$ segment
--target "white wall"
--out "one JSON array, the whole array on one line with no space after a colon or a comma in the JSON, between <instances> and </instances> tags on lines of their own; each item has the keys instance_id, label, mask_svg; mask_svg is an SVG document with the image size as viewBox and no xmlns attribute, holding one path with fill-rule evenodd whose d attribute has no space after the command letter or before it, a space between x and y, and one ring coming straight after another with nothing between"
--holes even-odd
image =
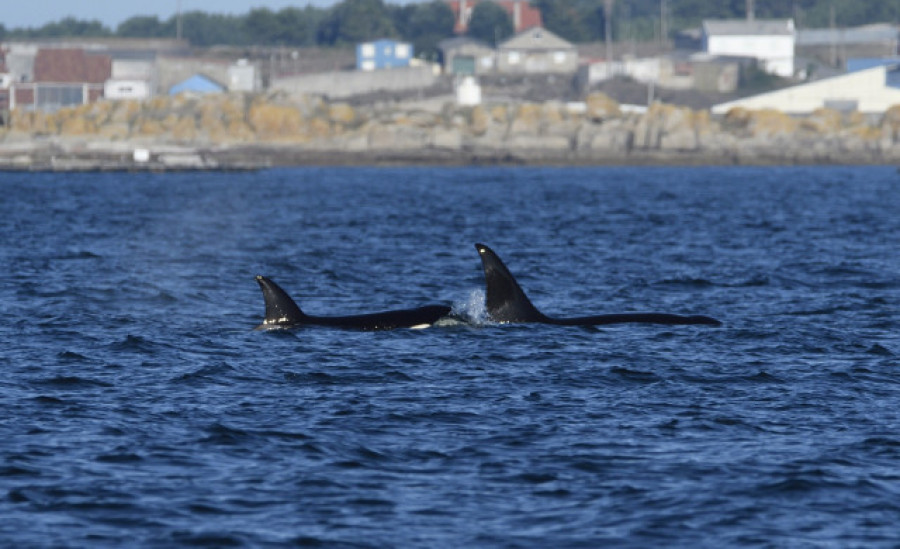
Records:
<instances>
[{"instance_id":1,"label":"white wall","mask_svg":"<svg viewBox=\"0 0 900 549\"><path fill-rule=\"evenodd\" d=\"M872 69L860 71L742 99L717 105L712 108L713 114L726 114L731 108L740 107L753 110L766 109L773 109L792 114L806 114L825 106L827 102L849 101L856 102L858 111L865 113L881 113L893 105L900 104L900 89L888 87L886 83L886 67L876 67Z\"/></svg>"},{"instance_id":2,"label":"white wall","mask_svg":"<svg viewBox=\"0 0 900 549\"><path fill-rule=\"evenodd\" d=\"M238 91L247 92L254 91L258 88L256 78L256 71L255 66L243 59L228 67L228 86L229 91Z\"/></svg>"},{"instance_id":3,"label":"white wall","mask_svg":"<svg viewBox=\"0 0 900 549\"><path fill-rule=\"evenodd\" d=\"M761 60L766 71L785 77L791 77L794 73L794 35L771 35L767 36L751 35L714 35L707 38L707 52L713 55L750 57Z\"/></svg>"},{"instance_id":4,"label":"white wall","mask_svg":"<svg viewBox=\"0 0 900 549\"><path fill-rule=\"evenodd\" d=\"M148 82L140 80L107 80L104 85L104 97L108 99L145 99L150 97L150 87Z\"/></svg>"}]
</instances>

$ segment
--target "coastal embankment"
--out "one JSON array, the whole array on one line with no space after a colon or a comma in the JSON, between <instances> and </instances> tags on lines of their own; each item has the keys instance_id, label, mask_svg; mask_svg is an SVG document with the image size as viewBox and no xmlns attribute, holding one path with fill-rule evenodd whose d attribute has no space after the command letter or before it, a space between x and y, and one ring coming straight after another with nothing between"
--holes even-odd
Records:
<instances>
[{"instance_id":1,"label":"coastal embankment","mask_svg":"<svg viewBox=\"0 0 900 549\"><path fill-rule=\"evenodd\" d=\"M478 164L741 164L900 163L900 105L877 117L821 109L801 119L775 111L734 110L717 119L708 112L654 102L645 112L629 112L603 94L590 94L583 103L492 101L473 107L458 107L450 98L359 106L312 97L293 97L281 94L223 94L218 95L159 97L146 101L105 101L51 112L14 111L7 127L0 129L0 169L27 170L178 169L241 169L279 165L330 164Z\"/></svg>"}]
</instances>

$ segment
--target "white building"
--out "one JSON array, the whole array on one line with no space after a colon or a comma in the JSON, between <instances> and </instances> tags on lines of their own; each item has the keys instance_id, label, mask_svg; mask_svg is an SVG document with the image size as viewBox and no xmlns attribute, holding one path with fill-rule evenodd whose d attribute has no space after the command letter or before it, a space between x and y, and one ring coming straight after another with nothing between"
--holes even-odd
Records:
<instances>
[{"instance_id":1,"label":"white building","mask_svg":"<svg viewBox=\"0 0 900 549\"><path fill-rule=\"evenodd\" d=\"M230 91L251 92L259 88L257 81L255 66L246 59L239 59L236 63L228 66L228 88Z\"/></svg>"},{"instance_id":2,"label":"white building","mask_svg":"<svg viewBox=\"0 0 900 549\"><path fill-rule=\"evenodd\" d=\"M875 67L741 99L716 105L711 109L714 114L724 114L733 108L739 107L752 110L773 109L792 114L808 114L820 108L832 108L844 111L856 110L865 113L882 113L893 105L900 104L900 63Z\"/></svg>"},{"instance_id":3,"label":"white building","mask_svg":"<svg viewBox=\"0 0 900 549\"><path fill-rule=\"evenodd\" d=\"M704 20L702 26L703 39L706 52L712 55L746 57L758 59L765 71L784 77L793 77L794 70L795 27L792 19L780 20L757 20Z\"/></svg>"}]
</instances>

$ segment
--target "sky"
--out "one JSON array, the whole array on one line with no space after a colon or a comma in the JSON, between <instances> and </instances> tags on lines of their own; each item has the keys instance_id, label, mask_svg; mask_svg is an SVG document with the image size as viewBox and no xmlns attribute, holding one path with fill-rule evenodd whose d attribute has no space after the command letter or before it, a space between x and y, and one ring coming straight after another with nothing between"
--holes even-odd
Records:
<instances>
[{"instance_id":1,"label":"sky","mask_svg":"<svg viewBox=\"0 0 900 549\"><path fill-rule=\"evenodd\" d=\"M121 22L133 16L140 15L156 16L163 20L167 19L177 12L179 0L27 0L23 1L3 0L3 7L0 11L0 23L8 29L23 27L36 27L71 16L78 19L99 20L105 25L113 29ZM242 15L257 7L266 7L275 11L288 7L304 7L308 5L319 7L329 7L339 0L180 0L182 11L203 11L211 13ZM387 3L407 3L394 0Z\"/></svg>"}]
</instances>

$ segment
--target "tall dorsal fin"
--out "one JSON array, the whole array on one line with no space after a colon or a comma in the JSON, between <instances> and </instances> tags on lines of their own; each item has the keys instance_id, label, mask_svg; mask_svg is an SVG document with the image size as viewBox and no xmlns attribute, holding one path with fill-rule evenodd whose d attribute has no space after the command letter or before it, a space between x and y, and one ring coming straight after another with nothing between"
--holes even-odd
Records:
<instances>
[{"instance_id":1,"label":"tall dorsal fin","mask_svg":"<svg viewBox=\"0 0 900 549\"><path fill-rule=\"evenodd\" d=\"M486 285L486 306L488 314L493 321L500 322L534 322L541 321L546 318L530 301L500 258L490 248L478 242L475 246L480 255L484 272Z\"/></svg>"},{"instance_id":2,"label":"tall dorsal fin","mask_svg":"<svg viewBox=\"0 0 900 549\"><path fill-rule=\"evenodd\" d=\"M294 301L284 290L271 280L261 275L257 275L256 279L263 293L265 304L265 318L262 324L263 327L272 326L288 326L303 323L307 317L301 310Z\"/></svg>"}]
</instances>

